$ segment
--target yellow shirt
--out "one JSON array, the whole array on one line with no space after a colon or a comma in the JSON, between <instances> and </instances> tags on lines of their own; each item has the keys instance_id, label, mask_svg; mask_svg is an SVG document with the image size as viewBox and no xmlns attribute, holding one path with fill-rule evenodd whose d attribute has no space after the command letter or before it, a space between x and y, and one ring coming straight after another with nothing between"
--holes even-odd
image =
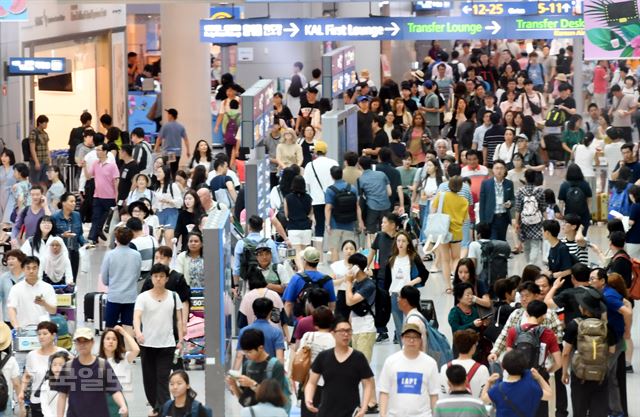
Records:
<instances>
[{"instance_id":1,"label":"yellow shirt","mask_svg":"<svg viewBox=\"0 0 640 417\"><path fill-rule=\"evenodd\" d=\"M468 216L468 203L467 199L455 193L449 191L445 193L445 197L443 205L442 213L450 215L450 223L449 230L452 235L452 242L461 241L463 237L462 228L463 223ZM431 203L431 207L435 209L436 213L439 205L439 199L442 193L438 193L434 200Z\"/></svg>"}]
</instances>

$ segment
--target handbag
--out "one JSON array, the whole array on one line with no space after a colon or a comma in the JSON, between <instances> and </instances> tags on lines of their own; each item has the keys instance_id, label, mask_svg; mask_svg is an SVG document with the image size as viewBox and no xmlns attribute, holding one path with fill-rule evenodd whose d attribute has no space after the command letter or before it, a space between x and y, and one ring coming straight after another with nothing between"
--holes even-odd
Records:
<instances>
[{"instance_id":1,"label":"handbag","mask_svg":"<svg viewBox=\"0 0 640 417\"><path fill-rule=\"evenodd\" d=\"M449 229L450 227L450 215L442 213L445 196L445 192L440 192L439 201L437 212L429 214L426 227L426 236L432 235L435 239L438 236L443 236L442 243L446 243L450 242L452 237Z\"/></svg>"},{"instance_id":2,"label":"handbag","mask_svg":"<svg viewBox=\"0 0 640 417\"><path fill-rule=\"evenodd\" d=\"M292 361L291 370L291 379L299 383L304 384L307 380L311 366L311 359L312 353L311 348L307 343L298 349L295 353L294 357ZM312 338L311 343L313 342L314 334L312 332Z\"/></svg>"}]
</instances>

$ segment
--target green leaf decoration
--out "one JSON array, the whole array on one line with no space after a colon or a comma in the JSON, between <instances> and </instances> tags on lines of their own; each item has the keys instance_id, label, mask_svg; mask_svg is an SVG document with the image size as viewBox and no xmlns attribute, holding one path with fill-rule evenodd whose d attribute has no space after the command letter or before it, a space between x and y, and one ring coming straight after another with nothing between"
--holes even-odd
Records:
<instances>
[{"instance_id":1,"label":"green leaf decoration","mask_svg":"<svg viewBox=\"0 0 640 417\"><path fill-rule=\"evenodd\" d=\"M625 39L615 32L609 29L598 28L587 30L587 35L590 42L601 49L608 51L623 49L627 43Z\"/></svg>"},{"instance_id":2,"label":"green leaf decoration","mask_svg":"<svg viewBox=\"0 0 640 417\"><path fill-rule=\"evenodd\" d=\"M620 26L620 29L625 38L629 41L638 36L640 36L640 24L636 23L625 25Z\"/></svg>"},{"instance_id":3,"label":"green leaf decoration","mask_svg":"<svg viewBox=\"0 0 640 417\"><path fill-rule=\"evenodd\" d=\"M631 57L633 56L634 48L630 47L632 46L628 46L626 47L625 47L620 56L620 57L624 57L626 58Z\"/></svg>"}]
</instances>

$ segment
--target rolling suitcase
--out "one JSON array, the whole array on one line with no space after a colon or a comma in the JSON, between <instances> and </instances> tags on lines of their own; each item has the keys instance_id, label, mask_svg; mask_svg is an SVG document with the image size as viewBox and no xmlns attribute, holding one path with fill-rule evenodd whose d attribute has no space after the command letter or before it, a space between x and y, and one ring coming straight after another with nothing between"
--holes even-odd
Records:
<instances>
[{"instance_id":1,"label":"rolling suitcase","mask_svg":"<svg viewBox=\"0 0 640 417\"><path fill-rule=\"evenodd\" d=\"M84 300L84 313L85 323L93 322L95 331L99 334L105 327L105 311L107 298L105 293L99 292L86 293Z\"/></svg>"}]
</instances>

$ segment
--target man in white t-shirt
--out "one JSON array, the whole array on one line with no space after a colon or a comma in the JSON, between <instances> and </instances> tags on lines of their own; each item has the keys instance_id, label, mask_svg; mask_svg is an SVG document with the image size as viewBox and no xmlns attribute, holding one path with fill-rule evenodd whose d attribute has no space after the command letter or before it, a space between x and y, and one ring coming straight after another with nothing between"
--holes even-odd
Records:
<instances>
[{"instance_id":1,"label":"man in white t-shirt","mask_svg":"<svg viewBox=\"0 0 640 417\"><path fill-rule=\"evenodd\" d=\"M417 325L409 323L405 325L402 330L403 349L388 357L384 364L377 383L380 391L379 403L381 417L397 417L409 415L424 417L431 417L440 392L437 365L436 361L421 350L421 332Z\"/></svg>"},{"instance_id":2,"label":"man in white t-shirt","mask_svg":"<svg viewBox=\"0 0 640 417\"><path fill-rule=\"evenodd\" d=\"M37 257L29 256L22 262L22 266L24 273L24 279L12 287L9 293L7 303L9 319L14 329L23 328L29 325L36 325L43 321L48 321L51 314L55 314L57 306L57 300L55 292L51 285L40 280L38 276L40 262Z\"/></svg>"},{"instance_id":3,"label":"man in white t-shirt","mask_svg":"<svg viewBox=\"0 0 640 417\"><path fill-rule=\"evenodd\" d=\"M400 291L398 298L398 307L403 313L405 318L402 325L411 324L416 325L420 332L422 337L422 349L425 353L427 350L427 330L425 325L426 319L419 311L420 297L420 291L416 288L412 286L404 286Z\"/></svg>"},{"instance_id":4,"label":"man in white t-shirt","mask_svg":"<svg viewBox=\"0 0 640 417\"><path fill-rule=\"evenodd\" d=\"M473 396L479 398L486 383L490 375L486 366L474 360L473 357L476 351L477 343L479 339L478 333L470 329L456 331L453 336L453 344L454 350L458 352L459 356L449 363L442 366L440 370L440 378L441 394L449 394L449 387L446 374L447 369L452 365L460 365L464 367L467 374L467 388Z\"/></svg>"},{"instance_id":5,"label":"man in white t-shirt","mask_svg":"<svg viewBox=\"0 0 640 417\"><path fill-rule=\"evenodd\" d=\"M607 166L607 179L610 180L612 179L612 174L616 168L619 162L623 159L622 154L622 147L625 143L618 131L618 129L610 126L607 130L607 136L611 139L611 143L605 144L603 150L604 154L604 158L606 162Z\"/></svg>"},{"instance_id":6,"label":"man in white t-shirt","mask_svg":"<svg viewBox=\"0 0 640 417\"><path fill-rule=\"evenodd\" d=\"M315 237L321 237L324 235L325 221L325 192L334 182L329 170L334 166L338 166L337 161L326 157L328 147L325 141L316 141L314 150L316 158L304 167L304 177L308 191L311 197L315 220Z\"/></svg>"}]
</instances>

